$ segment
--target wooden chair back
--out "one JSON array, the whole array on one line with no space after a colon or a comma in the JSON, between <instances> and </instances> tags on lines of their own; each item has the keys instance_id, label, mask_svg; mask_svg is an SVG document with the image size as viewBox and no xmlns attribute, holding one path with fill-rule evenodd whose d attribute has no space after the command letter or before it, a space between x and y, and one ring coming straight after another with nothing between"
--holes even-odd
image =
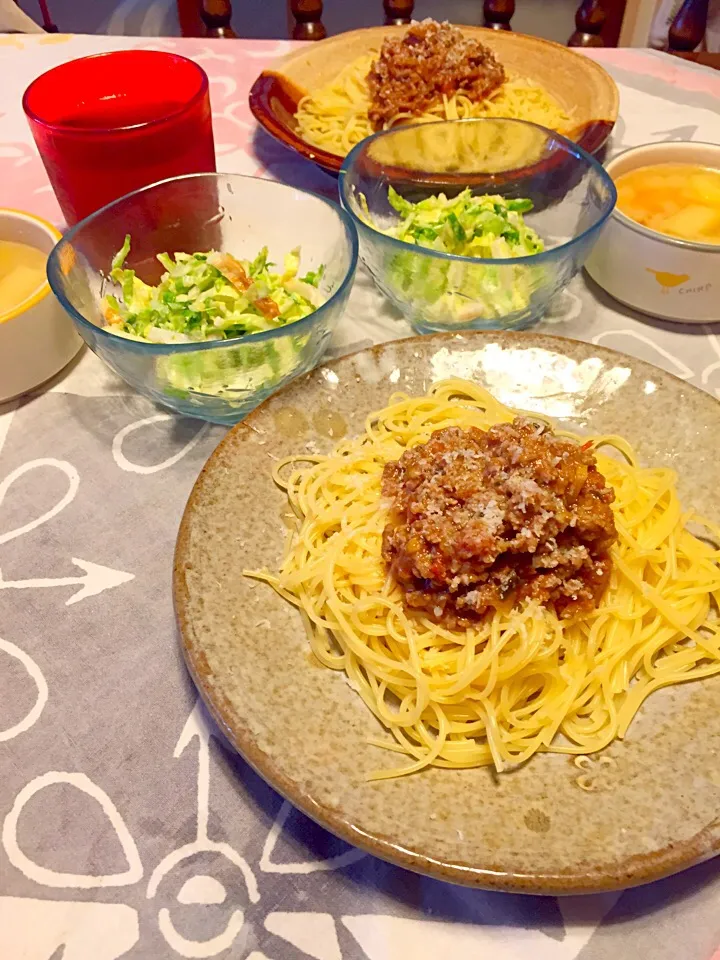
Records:
<instances>
[{"instance_id":1,"label":"wooden chair back","mask_svg":"<svg viewBox=\"0 0 720 960\"><path fill-rule=\"evenodd\" d=\"M568 41L569 46L590 47L617 46L626 6L626 0L582 0L575 15L576 28ZM231 23L233 14L231 0L178 0L178 7L183 35L218 37L235 37ZM688 52L694 50L703 40L707 25L709 0L685 0L670 28L668 38L670 52ZM324 0L287 0L291 38L298 40L321 40L327 35L322 20ZM484 0L484 25L493 29L510 30L516 6L515 0ZM411 22L415 0L383 0L384 24L404 24Z\"/></svg>"}]
</instances>

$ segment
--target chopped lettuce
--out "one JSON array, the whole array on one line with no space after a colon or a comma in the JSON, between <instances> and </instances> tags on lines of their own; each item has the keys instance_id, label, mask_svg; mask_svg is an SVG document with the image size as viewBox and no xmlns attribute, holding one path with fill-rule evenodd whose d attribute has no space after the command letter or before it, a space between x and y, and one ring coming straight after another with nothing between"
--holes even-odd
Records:
<instances>
[{"instance_id":1,"label":"chopped lettuce","mask_svg":"<svg viewBox=\"0 0 720 960\"><path fill-rule=\"evenodd\" d=\"M139 279L134 271L124 265L130 250L130 237L126 236L124 244L112 260L110 277L119 288L119 295L109 294L102 299L102 310L108 331L130 338L167 344L232 339L248 334L282 327L312 313L324 301L318 289L323 267L299 277L300 250L293 250L285 258L283 273L275 272L264 247L252 261L237 260L228 254L218 252L158 254L157 259L166 270L157 285L151 286Z\"/></svg>"},{"instance_id":2,"label":"chopped lettuce","mask_svg":"<svg viewBox=\"0 0 720 960\"><path fill-rule=\"evenodd\" d=\"M156 286L146 284L124 265L131 248L128 235L122 247L112 260L110 276L119 289L117 294L106 294L101 304L107 330L119 336L140 341L171 344L230 340L260 331L280 329L311 314L325 301L318 288L324 273L323 265L299 278L300 250L295 248L285 256L281 274L268 259L268 250L264 247L252 261L242 261L222 252L158 254L157 259L166 270ZM293 372L309 336L280 336L264 342L229 344L221 350L201 350L163 355L156 359L156 372L169 395L182 396L195 392L241 399L244 392L271 388Z\"/></svg>"},{"instance_id":3,"label":"chopped lettuce","mask_svg":"<svg viewBox=\"0 0 720 960\"><path fill-rule=\"evenodd\" d=\"M388 201L402 219L386 229L370 221L371 225L382 233L418 247L467 258L502 260L534 255L544 250L543 241L522 216L534 208L530 199L508 199L494 195L474 196L469 188L450 199L441 193L412 204L389 186ZM444 323L463 323L475 320L490 320L524 311L529 307L531 295L541 275L538 269L522 264L476 264L430 257L409 251L390 255L387 265L388 288L429 319Z\"/></svg>"}]
</instances>

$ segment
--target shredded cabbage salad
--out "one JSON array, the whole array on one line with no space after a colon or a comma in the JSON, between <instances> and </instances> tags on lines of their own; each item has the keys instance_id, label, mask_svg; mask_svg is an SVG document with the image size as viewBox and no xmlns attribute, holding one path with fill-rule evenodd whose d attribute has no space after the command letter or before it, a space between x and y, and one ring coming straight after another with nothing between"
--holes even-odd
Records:
<instances>
[{"instance_id":1,"label":"shredded cabbage salad","mask_svg":"<svg viewBox=\"0 0 720 960\"><path fill-rule=\"evenodd\" d=\"M534 229L524 222L523 215L534 208L530 199L508 199L495 195L474 196L468 187L451 200L443 193L412 203L401 196L390 186L387 199L401 219L390 227L380 227L370 220L365 199L361 197L367 219L373 227L386 235L426 249L468 258L510 259L538 254L544 250L544 243ZM531 293L539 277L538 268L530 268L526 265L474 264L428 257L408 251L391 255L387 267L389 284L401 298L412 303L423 315L445 322L467 322L476 319L492 319L523 311L529 306Z\"/></svg>"},{"instance_id":2,"label":"shredded cabbage salad","mask_svg":"<svg viewBox=\"0 0 720 960\"><path fill-rule=\"evenodd\" d=\"M112 261L110 277L120 288L120 295L107 294L102 300L102 312L109 332L133 339L167 344L197 341L233 339L247 334L274 329L304 318L322 304L323 298L318 289L324 270L323 266L299 279L300 249L296 248L286 255L282 272L274 271L265 246L252 261L238 260L224 252L159 254L157 258L166 271L156 286L147 284L137 277L135 271L124 266L130 250L130 235Z\"/></svg>"},{"instance_id":3,"label":"shredded cabbage salad","mask_svg":"<svg viewBox=\"0 0 720 960\"><path fill-rule=\"evenodd\" d=\"M166 270L155 287L145 283L124 265L130 250L130 235L126 240L112 261L110 277L120 288L118 295L107 294L100 303L107 330L122 337L147 342L174 344L207 341L230 341L256 332L278 329L280 335L266 341L228 343L222 349L163 354L155 359L156 374L168 396L184 397L195 392L243 401L242 394L271 389L297 369L310 333L294 334L280 331L315 311L325 300L319 289L325 266L299 277L300 248L292 250L285 258L282 272L274 270L264 247L253 261L238 260L226 253L159 253L156 258Z\"/></svg>"}]
</instances>

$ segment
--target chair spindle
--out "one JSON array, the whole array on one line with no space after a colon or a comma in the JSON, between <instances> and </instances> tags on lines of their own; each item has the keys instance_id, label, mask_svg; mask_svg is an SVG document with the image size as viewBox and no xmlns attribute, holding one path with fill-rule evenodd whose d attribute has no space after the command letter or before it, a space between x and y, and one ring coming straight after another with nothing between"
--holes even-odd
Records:
<instances>
[{"instance_id":1,"label":"chair spindle","mask_svg":"<svg viewBox=\"0 0 720 960\"><path fill-rule=\"evenodd\" d=\"M385 25L399 25L411 23L414 6L414 0L384 0L383 6L385 14Z\"/></svg>"},{"instance_id":2,"label":"chair spindle","mask_svg":"<svg viewBox=\"0 0 720 960\"><path fill-rule=\"evenodd\" d=\"M575 14L575 21L576 29L568 41L568 46L575 47L601 47L605 45L601 36L602 31L606 21L606 13L601 0L583 0Z\"/></svg>"},{"instance_id":3,"label":"chair spindle","mask_svg":"<svg viewBox=\"0 0 720 960\"><path fill-rule=\"evenodd\" d=\"M685 0L669 29L668 39L670 51L691 52L701 43L706 31L709 9L709 0Z\"/></svg>"},{"instance_id":4,"label":"chair spindle","mask_svg":"<svg viewBox=\"0 0 720 960\"><path fill-rule=\"evenodd\" d=\"M483 8L484 16L484 26L497 30L512 30L510 22L515 12L515 0L485 0Z\"/></svg>"},{"instance_id":5,"label":"chair spindle","mask_svg":"<svg viewBox=\"0 0 720 960\"><path fill-rule=\"evenodd\" d=\"M230 0L201 0L200 7L200 15L205 27L206 35L211 38L232 38L236 36L231 26L232 8Z\"/></svg>"},{"instance_id":6,"label":"chair spindle","mask_svg":"<svg viewBox=\"0 0 720 960\"><path fill-rule=\"evenodd\" d=\"M323 39L328 35L322 22L323 6L322 0L291 0L290 7L295 23L292 33L292 39L311 41Z\"/></svg>"},{"instance_id":7,"label":"chair spindle","mask_svg":"<svg viewBox=\"0 0 720 960\"><path fill-rule=\"evenodd\" d=\"M611 1L609 18L603 0L583 0L575 13L576 28L568 42L568 46L599 47L617 44L624 4L616 10ZM669 29L669 48L671 52L691 52L702 42L706 31L709 9L709 0L685 0ZM193 26L204 31L208 37L223 38L236 37L231 25L232 7L230 0L196 0L198 6L194 7L194 25L187 16L188 3L178 3L183 35L196 35ZM322 20L324 0L289 0L289 9L293 19L292 38L298 40L321 40L327 35ZM511 21L515 11L515 0L484 0L484 26L498 30L511 30ZM411 23L415 0L383 0L386 25ZM45 30L52 31L57 29L43 9ZM46 8L46 4L41 1L41 7Z\"/></svg>"}]
</instances>

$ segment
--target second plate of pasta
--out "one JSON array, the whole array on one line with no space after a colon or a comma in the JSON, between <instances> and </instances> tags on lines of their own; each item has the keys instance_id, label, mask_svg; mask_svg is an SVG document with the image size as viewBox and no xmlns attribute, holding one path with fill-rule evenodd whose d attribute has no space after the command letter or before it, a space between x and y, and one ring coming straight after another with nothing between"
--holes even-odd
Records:
<instances>
[{"instance_id":1,"label":"second plate of pasta","mask_svg":"<svg viewBox=\"0 0 720 960\"><path fill-rule=\"evenodd\" d=\"M373 102L369 77L387 42L401 44L409 29L422 30L423 24L410 27L379 27L347 32L293 51L261 74L251 89L250 108L261 125L279 140L330 171L338 172L349 149L373 132L400 123L483 116L498 116L528 120L561 132L592 153L602 147L617 118L619 93L611 77L599 64L564 46L534 37L471 26L453 27L442 25L442 30L459 31L445 41L452 47L454 38L462 36L467 44L476 44L491 59L478 99L460 82L458 92L433 98L431 90L421 104L407 104L407 91L395 89L396 109L385 97L384 110ZM398 52L385 47L388 63Z\"/></svg>"}]
</instances>

